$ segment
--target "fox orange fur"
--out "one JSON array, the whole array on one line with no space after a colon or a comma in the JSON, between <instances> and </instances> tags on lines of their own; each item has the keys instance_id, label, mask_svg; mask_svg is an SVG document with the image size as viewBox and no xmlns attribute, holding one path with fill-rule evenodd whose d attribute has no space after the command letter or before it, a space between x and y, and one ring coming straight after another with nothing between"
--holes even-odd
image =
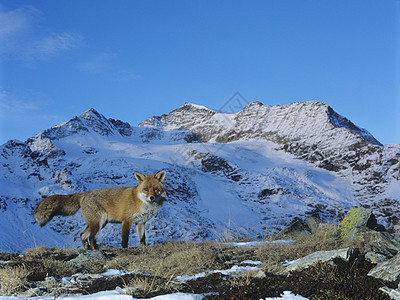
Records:
<instances>
[{"instance_id":1,"label":"fox orange fur","mask_svg":"<svg viewBox=\"0 0 400 300\"><path fill-rule=\"evenodd\" d=\"M81 234L81 240L84 248L93 250L97 248L96 239L97 234L108 222L115 223L122 223L121 243L124 249L128 246L129 233L132 223L136 225L138 235L141 244L145 244L145 224L157 211L161 206L166 196L164 182L166 171L164 170L154 174L150 174L144 175L138 172L133 173L139 184L134 187L115 187L98 189L82 193L77 193L70 195L55 195L48 197L41 201L34 212L34 216L39 225L42 227L56 215L61 215L66 216L75 214L80 208L87 225L86 229Z\"/></svg>"}]
</instances>

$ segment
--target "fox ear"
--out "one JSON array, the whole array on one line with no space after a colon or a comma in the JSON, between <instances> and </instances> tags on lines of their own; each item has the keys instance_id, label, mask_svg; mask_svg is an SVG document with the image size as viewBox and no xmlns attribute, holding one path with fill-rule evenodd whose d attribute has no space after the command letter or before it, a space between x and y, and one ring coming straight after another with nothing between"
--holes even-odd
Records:
<instances>
[{"instance_id":1,"label":"fox ear","mask_svg":"<svg viewBox=\"0 0 400 300\"><path fill-rule=\"evenodd\" d=\"M155 178L159 180L159 181L163 183L166 175L166 170L163 170L161 171L156 174L155 173Z\"/></svg>"},{"instance_id":2,"label":"fox ear","mask_svg":"<svg viewBox=\"0 0 400 300\"><path fill-rule=\"evenodd\" d=\"M144 177L145 177L144 175L138 172L134 172L134 175L136 179L139 184L143 181L144 181Z\"/></svg>"}]
</instances>

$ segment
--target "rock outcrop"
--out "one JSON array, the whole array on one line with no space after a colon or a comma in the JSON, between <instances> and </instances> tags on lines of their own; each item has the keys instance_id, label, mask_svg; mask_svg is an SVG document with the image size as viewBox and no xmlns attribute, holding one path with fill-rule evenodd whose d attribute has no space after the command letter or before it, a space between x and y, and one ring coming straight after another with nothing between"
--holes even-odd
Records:
<instances>
[{"instance_id":1,"label":"rock outcrop","mask_svg":"<svg viewBox=\"0 0 400 300\"><path fill-rule=\"evenodd\" d=\"M376 231L386 231L384 226L378 224L376 218L371 209L368 209L360 207L352 208L341 222L339 228L340 234L343 239L363 239L365 233L368 229Z\"/></svg>"},{"instance_id":2,"label":"rock outcrop","mask_svg":"<svg viewBox=\"0 0 400 300\"><path fill-rule=\"evenodd\" d=\"M357 263L358 256L362 256L376 264L374 268L369 271L368 275L387 282L397 282L400 278L400 234L397 232L388 233L382 225L377 224L375 216L371 210L357 207L350 210L338 227L338 236L346 242L352 241L359 244L362 248L363 253L357 248L345 248L337 250L325 251L318 251L292 262L288 263L282 273L288 275L291 271L304 269L319 262L326 262L336 258L347 260L351 259L353 263ZM298 220L280 232L286 233L302 227L304 234L294 231L298 236L310 234L310 231L304 228L305 221ZM395 299L400 293L400 284L397 289L392 289L387 287L380 289ZM356 257L352 257L354 253Z\"/></svg>"},{"instance_id":3,"label":"rock outcrop","mask_svg":"<svg viewBox=\"0 0 400 300\"><path fill-rule=\"evenodd\" d=\"M287 265L282 274L288 274L292 271L297 270L301 270L315 264L319 262L326 262L338 257L344 260L347 260L347 256L348 248L342 248L344 249L325 251L318 251L310 254L304 257L294 261Z\"/></svg>"}]
</instances>

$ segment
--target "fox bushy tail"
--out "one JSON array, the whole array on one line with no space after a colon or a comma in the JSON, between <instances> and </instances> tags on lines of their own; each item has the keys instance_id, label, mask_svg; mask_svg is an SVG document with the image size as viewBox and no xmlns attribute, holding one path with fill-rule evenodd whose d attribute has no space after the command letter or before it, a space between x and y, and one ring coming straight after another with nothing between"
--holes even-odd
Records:
<instances>
[{"instance_id":1,"label":"fox bushy tail","mask_svg":"<svg viewBox=\"0 0 400 300\"><path fill-rule=\"evenodd\" d=\"M58 215L66 216L73 215L79 210L81 205L80 202L82 193L77 193L70 195L54 195L46 198L41 201L38 206L34 212L34 217L39 225L42 227L55 216Z\"/></svg>"}]
</instances>

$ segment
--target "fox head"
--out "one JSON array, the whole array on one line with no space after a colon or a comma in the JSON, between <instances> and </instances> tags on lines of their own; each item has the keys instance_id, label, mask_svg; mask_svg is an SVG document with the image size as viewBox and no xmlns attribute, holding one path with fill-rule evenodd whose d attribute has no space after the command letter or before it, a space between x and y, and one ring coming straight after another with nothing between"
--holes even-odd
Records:
<instances>
[{"instance_id":1,"label":"fox head","mask_svg":"<svg viewBox=\"0 0 400 300\"><path fill-rule=\"evenodd\" d=\"M166 195L165 187L163 183L167 172L163 170L155 174L148 174L144 175L138 172L134 172L134 175L138 182L138 186L137 189L139 198L144 202L153 203L153 202L157 203L162 204Z\"/></svg>"}]
</instances>

